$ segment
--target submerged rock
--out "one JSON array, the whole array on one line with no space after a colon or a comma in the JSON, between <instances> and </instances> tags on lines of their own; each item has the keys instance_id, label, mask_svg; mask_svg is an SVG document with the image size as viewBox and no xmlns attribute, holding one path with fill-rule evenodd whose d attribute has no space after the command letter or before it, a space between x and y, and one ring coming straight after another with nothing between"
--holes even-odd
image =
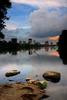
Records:
<instances>
[{"instance_id":1,"label":"submerged rock","mask_svg":"<svg viewBox=\"0 0 67 100\"><path fill-rule=\"evenodd\" d=\"M55 83L60 81L60 78L61 76L59 72L49 71L47 71L47 72L43 74L43 78L47 80Z\"/></svg>"},{"instance_id":2,"label":"submerged rock","mask_svg":"<svg viewBox=\"0 0 67 100\"><path fill-rule=\"evenodd\" d=\"M10 77L15 75L20 74L20 71L14 70L11 71L6 73L5 75L6 77Z\"/></svg>"}]
</instances>

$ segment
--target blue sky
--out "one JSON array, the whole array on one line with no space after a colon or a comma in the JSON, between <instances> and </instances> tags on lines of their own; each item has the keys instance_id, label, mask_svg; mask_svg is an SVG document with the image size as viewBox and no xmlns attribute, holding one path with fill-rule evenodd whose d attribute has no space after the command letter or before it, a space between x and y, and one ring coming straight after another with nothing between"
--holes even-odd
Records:
<instances>
[{"instance_id":1,"label":"blue sky","mask_svg":"<svg viewBox=\"0 0 67 100\"><path fill-rule=\"evenodd\" d=\"M18 3L20 4L16 3L12 3L12 7L8 12L8 16L11 18L9 19L11 20L7 21L7 25L9 29L10 29L14 28L14 27L18 28L28 27L27 26L29 27L29 17L30 15L33 11L38 9L38 7L32 5L26 4L22 4ZM13 27L11 28L10 25L12 26L13 24ZM14 25L15 25L16 26L14 26Z\"/></svg>"},{"instance_id":2,"label":"blue sky","mask_svg":"<svg viewBox=\"0 0 67 100\"><path fill-rule=\"evenodd\" d=\"M67 0L11 0L12 4L12 8L8 10L8 16L10 17L9 21L6 21L6 28L9 30L13 30L22 28L23 29L30 30L30 33L28 33L29 36L34 37L40 38L41 36L41 38L49 36L55 36L60 34L60 33L63 29L67 29L66 24L67 26ZM22 35L20 36L23 36L23 32Z\"/></svg>"}]
</instances>

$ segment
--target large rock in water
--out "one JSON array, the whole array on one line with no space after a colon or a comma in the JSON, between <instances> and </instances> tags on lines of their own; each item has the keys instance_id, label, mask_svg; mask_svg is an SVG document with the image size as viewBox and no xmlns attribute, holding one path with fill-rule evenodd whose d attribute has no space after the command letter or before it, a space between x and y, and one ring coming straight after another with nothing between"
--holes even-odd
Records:
<instances>
[{"instance_id":1,"label":"large rock in water","mask_svg":"<svg viewBox=\"0 0 67 100\"><path fill-rule=\"evenodd\" d=\"M47 71L47 72L43 74L43 78L47 80L48 81L54 82L55 83L60 81L61 76L59 72L49 71Z\"/></svg>"},{"instance_id":2,"label":"large rock in water","mask_svg":"<svg viewBox=\"0 0 67 100\"><path fill-rule=\"evenodd\" d=\"M11 71L6 73L5 76L8 77L14 76L21 73L19 72L21 71L13 70Z\"/></svg>"}]
</instances>

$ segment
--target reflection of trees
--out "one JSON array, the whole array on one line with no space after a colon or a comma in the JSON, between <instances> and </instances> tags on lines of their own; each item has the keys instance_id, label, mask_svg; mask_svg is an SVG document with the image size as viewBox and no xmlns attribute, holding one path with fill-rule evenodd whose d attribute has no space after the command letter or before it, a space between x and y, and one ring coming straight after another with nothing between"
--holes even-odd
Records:
<instances>
[{"instance_id":1,"label":"reflection of trees","mask_svg":"<svg viewBox=\"0 0 67 100\"><path fill-rule=\"evenodd\" d=\"M12 40L8 42L4 40L0 41L0 53L4 53L3 54L8 52L13 55L16 55L18 51L22 51L20 50L26 51L30 51L28 52L30 56L32 54L32 50L35 49L35 51L41 48L41 45L38 43L34 44L30 44L25 42L21 43L22 42L17 43L17 39L15 38L12 39Z\"/></svg>"},{"instance_id":2,"label":"reflection of trees","mask_svg":"<svg viewBox=\"0 0 67 100\"><path fill-rule=\"evenodd\" d=\"M44 48L47 53L49 50L53 50L57 51L58 46L45 46Z\"/></svg>"},{"instance_id":3,"label":"reflection of trees","mask_svg":"<svg viewBox=\"0 0 67 100\"><path fill-rule=\"evenodd\" d=\"M58 50L60 57L65 65L66 63L67 65L67 30L62 31L62 35L61 33L58 43Z\"/></svg>"},{"instance_id":4,"label":"reflection of trees","mask_svg":"<svg viewBox=\"0 0 67 100\"><path fill-rule=\"evenodd\" d=\"M45 41L45 47L48 47L49 46L49 42L47 41Z\"/></svg>"},{"instance_id":5,"label":"reflection of trees","mask_svg":"<svg viewBox=\"0 0 67 100\"><path fill-rule=\"evenodd\" d=\"M36 51L42 48L44 48L46 52L48 52L50 48L51 50L54 49L55 46L42 46L40 43L36 42L33 44L26 43L26 41L23 41L23 44L21 41L18 43L16 38L12 38L14 39L10 39L12 40L8 42L4 40L0 41L0 53L3 53L4 54L8 52L13 55L16 55L18 51L23 51L21 50L25 51L23 52L28 51L28 54L31 55L33 54L31 53L36 53Z\"/></svg>"}]
</instances>

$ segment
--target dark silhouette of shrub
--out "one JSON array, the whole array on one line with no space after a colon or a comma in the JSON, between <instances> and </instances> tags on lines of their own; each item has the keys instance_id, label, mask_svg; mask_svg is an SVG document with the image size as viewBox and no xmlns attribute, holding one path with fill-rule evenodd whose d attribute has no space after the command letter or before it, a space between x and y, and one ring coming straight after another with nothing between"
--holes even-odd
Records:
<instances>
[{"instance_id":1,"label":"dark silhouette of shrub","mask_svg":"<svg viewBox=\"0 0 67 100\"><path fill-rule=\"evenodd\" d=\"M2 29L5 28L5 20L8 19L6 20L10 19L7 17L7 10L11 7L11 3L10 0L0 0L0 38L2 38L3 40L4 36L2 32Z\"/></svg>"},{"instance_id":2,"label":"dark silhouette of shrub","mask_svg":"<svg viewBox=\"0 0 67 100\"><path fill-rule=\"evenodd\" d=\"M60 57L65 65L66 63L67 65L67 30L63 30L62 33L59 38L58 45L58 50Z\"/></svg>"}]
</instances>

